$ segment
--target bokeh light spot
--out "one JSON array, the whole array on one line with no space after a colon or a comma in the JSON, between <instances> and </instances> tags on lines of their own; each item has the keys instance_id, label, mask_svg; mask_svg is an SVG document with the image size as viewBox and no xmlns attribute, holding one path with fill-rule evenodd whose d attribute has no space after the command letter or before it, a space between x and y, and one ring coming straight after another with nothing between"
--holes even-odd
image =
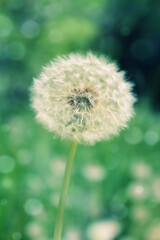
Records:
<instances>
[{"instance_id":1,"label":"bokeh light spot","mask_svg":"<svg viewBox=\"0 0 160 240\"><path fill-rule=\"evenodd\" d=\"M20 163L25 165L29 164L32 159L32 154L29 150L25 149L20 149L17 153L17 158Z\"/></svg>"},{"instance_id":2,"label":"bokeh light spot","mask_svg":"<svg viewBox=\"0 0 160 240\"><path fill-rule=\"evenodd\" d=\"M145 143L152 146L156 144L159 140L159 136L158 133L157 133L153 131L147 131L145 135L144 134L144 139Z\"/></svg>"},{"instance_id":3,"label":"bokeh light spot","mask_svg":"<svg viewBox=\"0 0 160 240\"><path fill-rule=\"evenodd\" d=\"M146 240L159 240L160 232L160 221L158 218L157 221L156 221L148 227L150 228L148 229L147 230L147 236Z\"/></svg>"},{"instance_id":4,"label":"bokeh light spot","mask_svg":"<svg viewBox=\"0 0 160 240\"><path fill-rule=\"evenodd\" d=\"M7 16L0 14L0 39L3 38L8 37L12 31L13 29L13 25L11 21Z\"/></svg>"},{"instance_id":5,"label":"bokeh light spot","mask_svg":"<svg viewBox=\"0 0 160 240\"><path fill-rule=\"evenodd\" d=\"M130 184L128 189L128 193L130 197L134 200L144 200L148 197L149 191L149 190L145 184L137 182L133 182L135 183Z\"/></svg>"},{"instance_id":6,"label":"bokeh light spot","mask_svg":"<svg viewBox=\"0 0 160 240\"><path fill-rule=\"evenodd\" d=\"M0 172L5 174L11 172L14 168L15 164L13 159L11 157L7 156L1 156L0 159Z\"/></svg>"},{"instance_id":7,"label":"bokeh light spot","mask_svg":"<svg viewBox=\"0 0 160 240\"><path fill-rule=\"evenodd\" d=\"M66 163L65 159L66 161L66 159L62 157L56 157L52 160L54 161L51 161L50 166L50 168L56 176L62 177L64 174Z\"/></svg>"},{"instance_id":8,"label":"bokeh light spot","mask_svg":"<svg viewBox=\"0 0 160 240\"><path fill-rule=\"evenodd\" d=\"M137 205L133 207L132 212L133 218L137 221L146 221L148 219L149 213L147 208L143 205Z\"/></svg>"},{"instance_id":9,"label":"bokeh light spot","mask_svg":"<svg viewBox=\"0 0 160 240\"><path fill-rule=\"evenodd\" d=\"M133 176L139 179L145 179L150 177L151 175L151 169L149 165L144 162L136 162L138 163L134 163L131 169L131 171Z\"/></svg>"},{"instance_id":10,"label":"bokeh light spot","mask_svg":"<svg viewBox=\"0 0 160 240\"><path fill-rule=\"evenodd\" d=\"M89 239L92 240L109 240L114 239L117 234L118 234L120 230L120 226L118 222L111 220L107 220L109 221L102 221L94 223L93 224L89 226L87 233Z\"/></svg>"},{"instance_id":11,"label":"bokeh light spot","mask_svg":"<svg viewBox=\"0 0 160 240\"><path fill-rule=\"evenodd\" d=\"M128 142L130 144L137 144L141 142L143 138L143 134L140 128L136 127L133 127L127 134L125 137L126 142Z\"/></svg>"},{"instance_id":12,"label":"bokeh light spot","mask_svg":"<svg viewBox=\"0 0 160 240\"><path fill-rule=\"evenodd\" d=\"M27 200L24 206L25 211L29 214L34 216L38 215L42 212L43 208L43 205L40 200L36 199L31 199Z\"/></svg>"},{"instance_id":13,"label":"bokeh light spot","mask_svg":"<svg viewBox=\"0 0 160 240\"><path fill-rule=\"evenodd\" d=\"M77 229L72 228L68 230L67 231L65 235L65 239L68 240L81 240L80 231Z\"/></svg>"},{"instance_id":14,"label":"bokeh light spot","mask_svg":"<svg viewBox=\"0 0 160 240\"><path fill-rule=\"evenodd\" d=\"M40 27L38 23L32 20L28 20L26 21L22 24L22 25L21 29L22 33L25 37L30 39L34 38L38 36L40 32Z\"/></svg>"},{"instance_id":15,"label":"bokeh light spot","mask_svg":"<svg viewBox=\"0 0 160 240\"><path fill-rule=\"evenodd\" d=\"M25 230L28 236L32 238L30 239L34 239L36 238L41 239L38 237L42 237L43 233L43 231L42 227L39 223L35 222L29 222L27 225Z\"/></svg>"},{"instance_id":16,"label":"bokeh light spot","mask_svg":"<svg viewBox=\"0 0 160 240\"><path fill-rule=\"evenodd\" d=\"M91 165L87 165L83 168L82 173L82 175L87 179L91 181L100 181L104 179L105 177L105 173L106 175L104 168L102 166L95 164L97 165L93 164L89 164Z\"/></svg>"},{"instance_id":17,"label":"bokeh light spot","mask_svg":"<svg viewBox=\"0 0 160 240\"><path fill-rule=\"evenodd\" d=\"M6 188L11 188L13 185L13 181L9 178L4 178L2 182L2 186Z\"/></svg>"}]
</instances>

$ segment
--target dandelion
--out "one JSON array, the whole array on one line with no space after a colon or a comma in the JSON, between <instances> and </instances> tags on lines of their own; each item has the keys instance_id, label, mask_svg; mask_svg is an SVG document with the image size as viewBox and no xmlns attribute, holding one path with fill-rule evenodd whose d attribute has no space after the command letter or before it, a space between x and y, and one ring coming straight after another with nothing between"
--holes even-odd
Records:
<instances>
[{"instance_id":1,"label":"dandelion","mask_svg":"<svg viewBox=\"0 0 160 240\"><path fill-rule=\"evenodd\" d=\"M125 80L125 73L119 70L118 66L107 58L94 56L91 52L85 55L75 54L71 54L63 58L59 57L46 66L38 78L34 80L34 84L32 88L32 105L37 114L36 116L37 120L41 123L50 131L63 138L72 140L71 148L66 167L64 179L59 203L57 221L55 228L54 240L61 240L62 225L66 198L72 167L77 145L79 143L93 144L98 141L109 139L111 136L119 133L121 129L127 127L127 122L133 115L133 105L135 99L132 93L132 84L126 81Z\"/></svg>"},{"instance_id":2,"label":"dandelion","mask_svg":"<svg viewBox=\"0 0 160 240\"><path fill-rule=\"evenodd\" d=\"M132 84L125 81L125 73L119 70L116 64L111 62L103 57L99 58L90 53L85 56L83 56L76 54L71 54L66 57L62 58L59 57L46 66L38 78L34 80L34 85L32 91L33 95L32 99L33 107L37 113L37 119L40 122L50 130L64 138L75 140L81 143L87 143L91 144L101 140L109 139L111 135L118 134L120 130L126 127L126 124L133 114L133 104L135 100L131 92Z\"/></svg>"}]
</instances>

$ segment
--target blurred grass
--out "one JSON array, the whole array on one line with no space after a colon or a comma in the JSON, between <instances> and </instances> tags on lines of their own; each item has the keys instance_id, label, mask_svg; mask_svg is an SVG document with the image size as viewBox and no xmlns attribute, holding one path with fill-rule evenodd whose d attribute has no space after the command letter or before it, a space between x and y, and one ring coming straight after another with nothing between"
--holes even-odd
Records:
<instances>
[{"instance_id":1,"label":"blurred grass","mask_svg":"<svg viewBox=\"0 0 160 240\"><path fill-rule=\"evenodd\" d=\"M72 174L72 178L68 198L64 224L64 237L70 227L80 230L81 239L88 239L86 233L89 226L92 222L103 219L113 219L119 222L123 227L118 239L123 239L120 237L130 235L136 239L142 239L146 240L147 228L159 219L160 209L160 190L154 187L155 180L160 182L159 173L159 162L160 148L159 150L160 115L156 116L143 105L136 108L136 117L131 121L128 129L121 133L119 137L114 137L111 141L98 143L94 146L79 146ZM1 209L0 214L0 228L1 239L51 239L54 229L56 209L65 165L70 143L59 139L54 139L52 133L49 133L34 121L34 116L32 112L22 110L19 115L14 116L0 126L1 143L0 156L1 187L0 188L1 196L0 205ZM137 207L144 208L147 212L147 216L137 221L138 216L134 212Z\"/></svg>"}]
</instances>

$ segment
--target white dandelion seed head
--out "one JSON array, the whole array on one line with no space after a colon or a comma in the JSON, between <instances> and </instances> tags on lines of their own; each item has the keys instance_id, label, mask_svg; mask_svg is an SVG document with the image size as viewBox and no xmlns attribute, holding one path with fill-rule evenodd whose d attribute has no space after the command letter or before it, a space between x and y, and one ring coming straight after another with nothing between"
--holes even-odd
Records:
<instances>
[{"instance_id":1,"label":"white dandelion seed head","mask_svg":"<svg viewBox=\"0 0 160 240\"><path fill-rule=\"evenodd\" d=\"M91 52L85 55L75 54L70 54L64 58L58 57L47 66L43 70L38 79L34 79L34 83L32 89L32 105L36 112L38 121L45 125L49 130L54 132L64 138L68 138L73 139L81 143L87 143L91 144L101 140L109 139L111 135L118 134L120 130L127 126L127 121L133 116L133 103L135 102L135 98L131 92L132 88L132 84L125 81L125 76L124 72L119 70L116 64L103 57L95 57Z\"/></svg>"}]
</instances>

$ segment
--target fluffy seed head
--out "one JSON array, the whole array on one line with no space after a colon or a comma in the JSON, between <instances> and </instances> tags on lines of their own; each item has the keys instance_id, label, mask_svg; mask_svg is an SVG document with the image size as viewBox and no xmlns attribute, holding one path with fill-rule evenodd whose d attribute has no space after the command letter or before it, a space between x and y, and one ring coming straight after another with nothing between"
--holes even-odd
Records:
<instances>
[{"instance_id":1,"label":"fluffy seed head","mask_svg":"<svg viewBox=\"0 0 160 240\"><path fill-rule=\"evenodd\" d=\"M131 92L132 87L131 83L125 81L124 72L119 70L116 64L103 57L96 57L91 52L85 55L71 54L63 58L59 57L46 66L38 78L34 79L34 83L32 89L32 104L37 114L37 119L49 129L64 138L74 139L82 143L88 143L92 144L103 139L109 139L110 135L118 134L119 130L125 127L127 122L133 115L133 103L136 101Z\"/></svg>"}]
</instances>

